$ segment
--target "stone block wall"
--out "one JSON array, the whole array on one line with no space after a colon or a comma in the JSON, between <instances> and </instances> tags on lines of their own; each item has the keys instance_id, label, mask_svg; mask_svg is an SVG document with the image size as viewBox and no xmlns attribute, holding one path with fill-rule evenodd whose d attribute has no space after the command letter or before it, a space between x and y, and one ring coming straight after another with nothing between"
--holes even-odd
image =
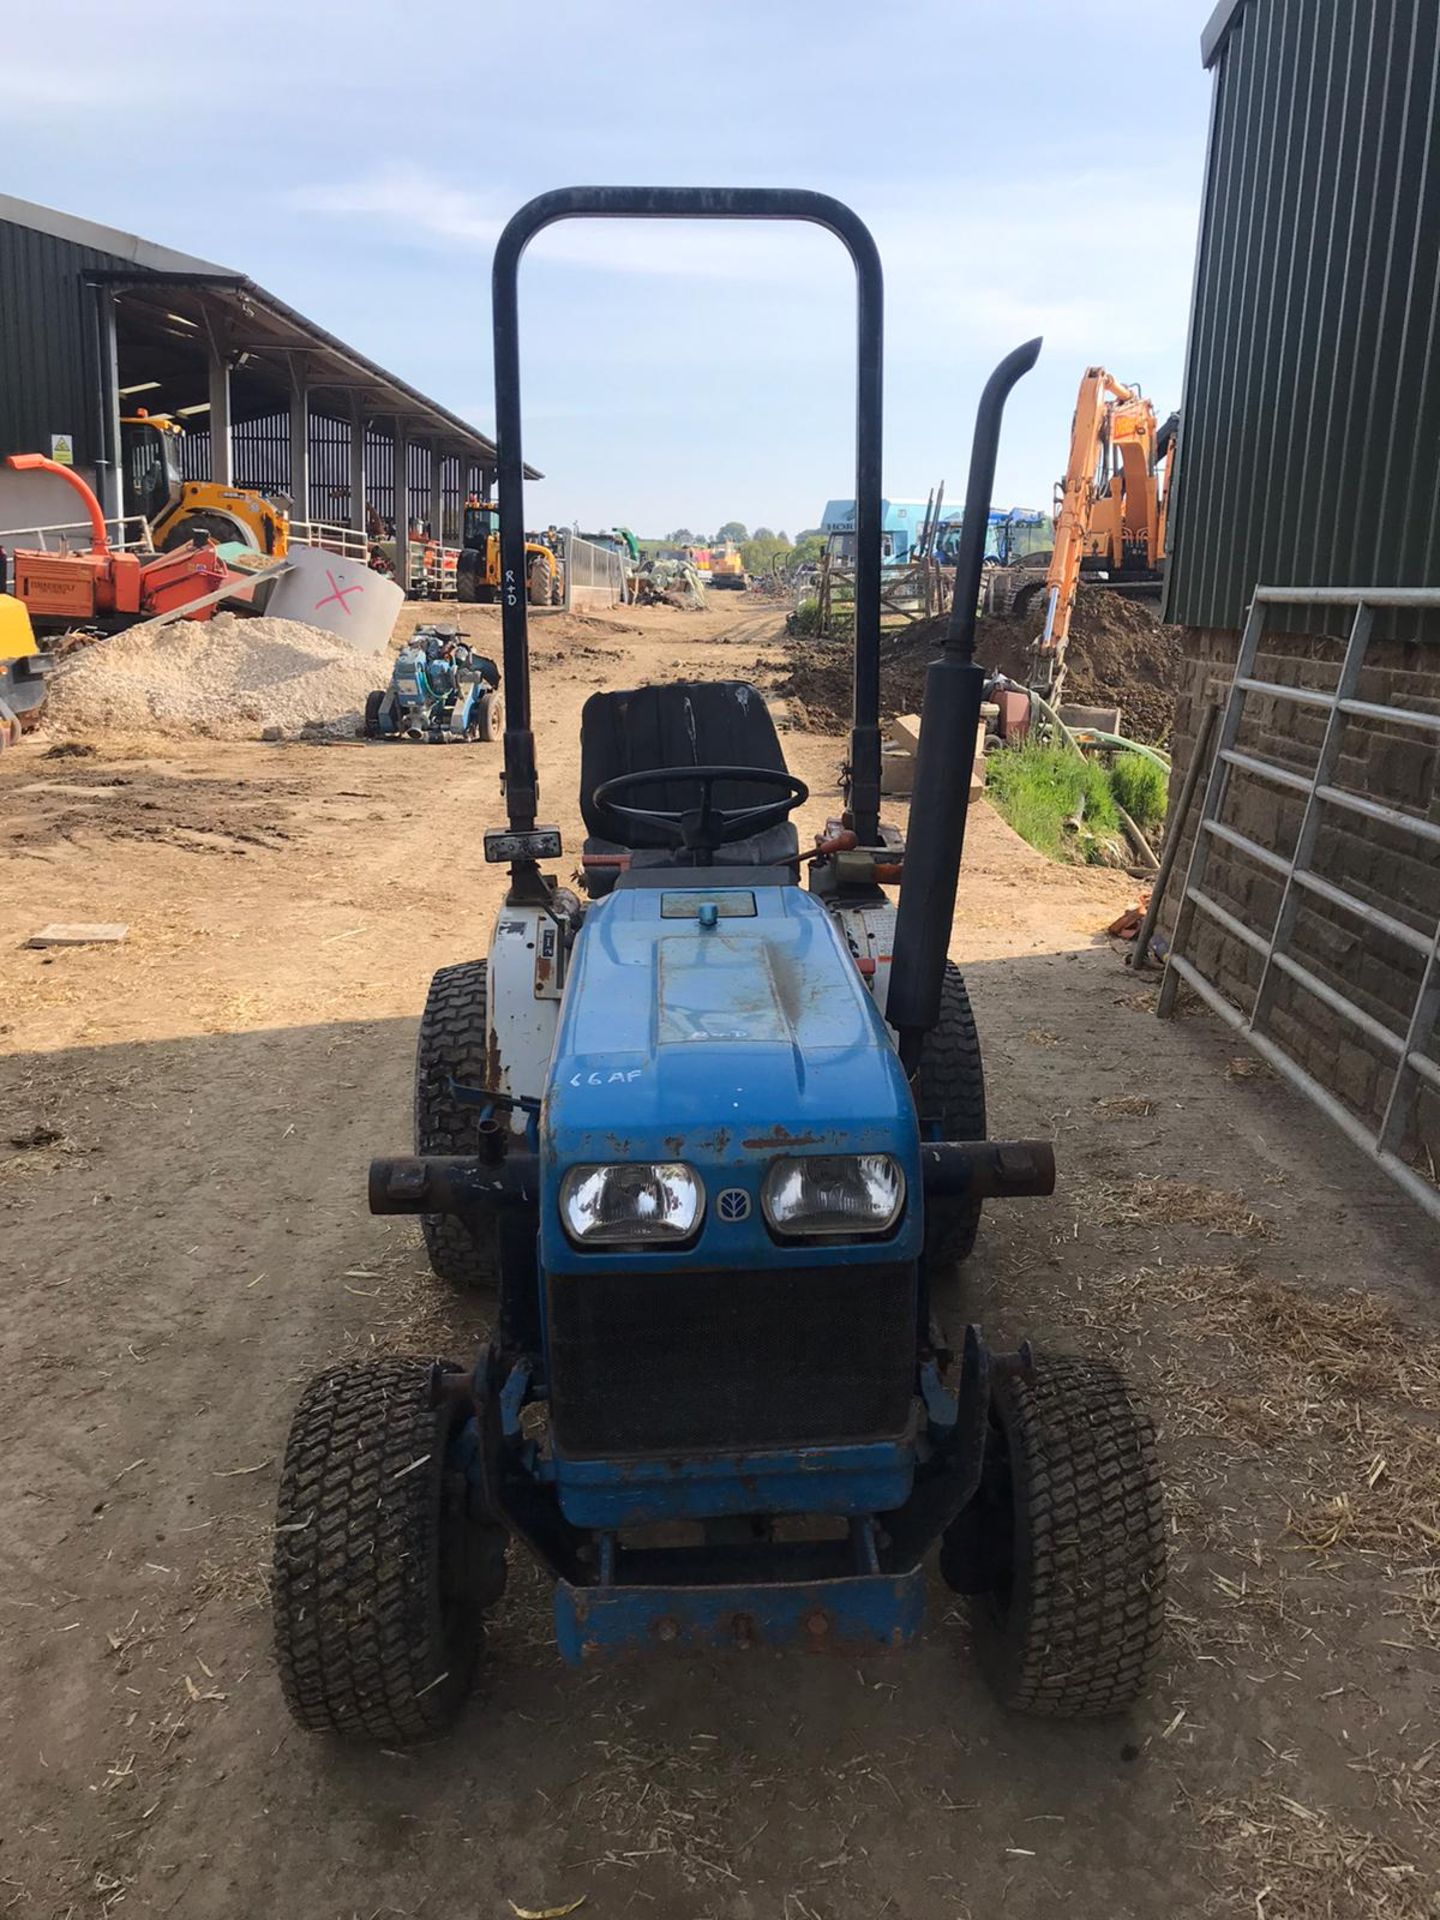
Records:
<instances>
[{"instance_id":1,"label":"stone block wall","mask_svg":"<svg viewBox=\"0 0 1440 1920\"><path fill-rule=\"evenodd\" d=\"M1311 867L1321 877L1428 937L1440 913L1440 848L1406 831L1327 807ZM1306 894L1289 951L1319 979L1348 996L1390 1031L1403 1036L1425 963L1418 953L1352 913ZM1266 1030L1283 1049L1366 1122L1376 1125L1384 1114L1395 1064L1382 1045L1297 983L1281 976ZM1348 718L1334 785L1440 823L1440 734L1353 717ZM1226 700L1241 640L1234 630L1182 629L1183 669L1175 720L1172 808L1194 751L1206 702ZM1357 696L1440 714L1440 640L1373 639ZM1328 716L1325 710L1251 694L1237 745L1307 775L1314 766ZM1294 848L1305 798L1233 769L1221 820L1288 859ZM1203 887L1242 922L1268 937L1280 903L1284 882L1257 863L1213 840ZM1262 638L1255 678L1329 692L1335 685L1344 637L1279 632ZM1197 911L1186 955L1242 1010L1249 1012L1260 980L1261 958ZM1440 1098L1424 1088L1411 1104L1406 1152L1422 1165L1440 1166ZM1203 777L1188 820L1180 826L1181 852L1162 916L1162 930L1172 938L1204 791ZM1440 1034L1432 1031L1423 1045L1440 1059Z\"/></svg>"}]
</instances>

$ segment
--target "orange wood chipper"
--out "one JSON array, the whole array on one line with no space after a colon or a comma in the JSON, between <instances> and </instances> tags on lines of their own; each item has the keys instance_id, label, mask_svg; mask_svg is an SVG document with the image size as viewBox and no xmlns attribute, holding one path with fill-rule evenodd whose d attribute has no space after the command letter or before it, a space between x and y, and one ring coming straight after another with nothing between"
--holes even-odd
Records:
<instances>
[{"instance_id":1,"label":"orange wood chipper","mask_svg":"<svg viewBox=\"0 0 1440 1920\"><path fill-rule=\"evenodd\" d=\"M191 618L208 620L216 604L206 598L221 589L229 576L225 563L208 537L200 534L192 544L157 555L112 549L100 504L86 482L73 470L37 453L7 455L6 465L20 471L43 471L59 476L82 497L92 532L88 551L13 550L13 595L25 605L36 627L99 625L111 630L200 601Z\"/></svg>"}]
</instances>

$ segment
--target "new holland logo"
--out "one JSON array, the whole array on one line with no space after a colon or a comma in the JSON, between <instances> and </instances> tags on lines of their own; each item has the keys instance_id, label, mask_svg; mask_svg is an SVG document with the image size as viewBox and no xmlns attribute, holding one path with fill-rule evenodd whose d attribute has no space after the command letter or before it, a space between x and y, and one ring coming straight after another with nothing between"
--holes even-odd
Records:
<instances>
[{"instance_id":1,"label":"new holland logo","mask_svg":"<svg viewBox=\"0 0 1440 1920\"><path fill-rule=\"evenodd\" d=\"M739 1222L745 1220L749 1215L751 1208L750 1196L744 1189L730 1188L721 1191L717 1197L717 1212L720 1219L727 1222Z\"/></svg>"}]
</instances>

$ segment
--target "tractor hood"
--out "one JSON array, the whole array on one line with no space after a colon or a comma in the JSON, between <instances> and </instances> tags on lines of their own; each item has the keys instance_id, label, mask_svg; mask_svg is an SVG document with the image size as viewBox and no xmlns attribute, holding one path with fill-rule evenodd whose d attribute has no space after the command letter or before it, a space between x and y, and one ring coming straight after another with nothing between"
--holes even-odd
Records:
<instances>
[{"instance_id":1,"label":"tractor hood","mask_svg":"<svg viewBox=\"0 0 1440 1920\"><path fill-rule=\"evenodd\" d=\"M885 1243L886 1259L915 1257L920 1229L918 1133L913 1101L886 1028L832 917L795 885L737 884L731 868L720 886L696 886L694 873L676 874L674 885L625 887L591 907L575 949L548 1083L541 1134L543 1168L542 1253L550 1270L612 1264L617 1257L577 1252L563 1237L555 1210L557 1179L575 1163L685 1160L702 1175L710 1205L700 1242L687 1257L712 1266L723 1250L712 1243L717 1192L738 1188L752 1203L727 1200L726 1263L737 1258L736 1213L764 1243L757 1198L771 1161L785 1155L886 1152L899 1159L912 1198L900 1227ZM835 1254L876 1258L874 1241Z\"/></svg>"}]
</instances>

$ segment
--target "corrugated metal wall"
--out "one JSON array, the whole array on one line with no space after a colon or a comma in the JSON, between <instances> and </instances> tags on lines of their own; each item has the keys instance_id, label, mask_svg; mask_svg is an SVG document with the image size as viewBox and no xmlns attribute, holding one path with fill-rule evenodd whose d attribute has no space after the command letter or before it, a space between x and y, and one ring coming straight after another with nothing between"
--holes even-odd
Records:
<instances>
[{"instance_id":1,"label":"corrugated metal wall","mask_svg":"<svg viewBox=\"0 0 1440 1920\"><path fill-rule=\"evenodd\" d=\"M1254 584L1434 584L1440 581L1440 7L1423 0L1245 0L1221 44L1187 364L1165 617L1195 627L1238 628Z\"/></svg>"},{"instance_id":2,"label":"corrugated metal wall","mask_svg":"<svg viewBox=\"0 0 1440 1920\"><path fill-rule=\"evenodd\" d=\"M122 268L126 263L114 256L7 221L0 221L0 452L31 451L49 453L52 434L74 435L76 464L90 467L100 451L96 446L97 382L93 295L85 289L81 275L88 270Z\"/></svg>"},{"instance_id":3,"label":"corrugated metal wall","mask_svg":"<svg viewBox=\"0 0 1440 1920\"><path fill-rule=\"evenodd\" d=\"M350 459L351 427L349 421L321 413L312 406L309 422L312 520L350 525ZM238 486L283 493L291 490L289 415L283 411L232 424L233 482ZM480 464L450 455L441 462L443 542L459 543L463 495L481 488ZM366 437L367 500L388 524L393 521L393 440L382 429L371 426ZM411 445L409 463L412 517L428 524L430 517L430 451L422 445ZM187 479L206 480L210 473L210 429L190 427L181 445L182 470Z\"/></svg>"}]
</instances>

